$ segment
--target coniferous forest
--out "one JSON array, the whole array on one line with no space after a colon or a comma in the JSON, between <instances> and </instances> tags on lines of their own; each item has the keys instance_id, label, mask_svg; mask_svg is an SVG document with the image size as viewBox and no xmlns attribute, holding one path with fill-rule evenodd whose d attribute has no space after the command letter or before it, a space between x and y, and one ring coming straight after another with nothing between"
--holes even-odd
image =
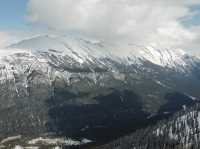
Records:
<instances>
[{"instance_id":1,"label":"coniferous forest","mask_svg":"<svg viewBox=\"0 0 200 149\"><path fill-rule=\"evenodd\" d=\"M165 120L158 122L156 125L147 127L147 128L139 130L130 135L120 138L117 140L103 146L98 147L97 149L199 149L200 147L200 105L198 104L190 108L186 109L185 109L177 113L171 117Z\"/></svg>"}]
</instances>

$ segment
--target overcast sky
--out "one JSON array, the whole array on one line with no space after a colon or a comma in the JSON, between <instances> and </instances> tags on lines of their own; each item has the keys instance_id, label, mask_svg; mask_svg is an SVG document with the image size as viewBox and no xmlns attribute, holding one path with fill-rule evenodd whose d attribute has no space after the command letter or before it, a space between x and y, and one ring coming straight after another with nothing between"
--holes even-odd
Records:
<instances>
[{"instance_id":1,"label":"overcast sky","mask_svg":"<svg viewBox=\"0 0 200 149\"><path fill-rule=\"evenodd\" d=\"M41 34L66 34L70 32L78 33L87 36L110 42L132 43L136 44L149 45L165 48L181 48L186 50L200 52L200 0L1 0L0 11L0 47L4 46L30 36Z\"/></svg>"}]
</instances>

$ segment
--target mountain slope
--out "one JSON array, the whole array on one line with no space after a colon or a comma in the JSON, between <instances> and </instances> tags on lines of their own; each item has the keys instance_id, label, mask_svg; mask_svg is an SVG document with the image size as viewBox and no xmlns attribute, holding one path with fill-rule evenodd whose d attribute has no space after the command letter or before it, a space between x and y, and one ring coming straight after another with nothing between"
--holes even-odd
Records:
<instances>
[{"instance_id":1,"label":"mountain slope","mask_svg":"<svg viewBox=\"0 0 200 149\"><path fill-rule=\"evenodd\" d=\"M94 41L86 39L76 37L72 36L58 37L43 36L39 36L34 38L22 41L16 44L11 45L9 48L26 49L28 49L32 51L37 53L40 52L47 52L52 49L57 50L53 52L57 52L63 55L68 55L69 57L76 58L78 57L83 59L79 61L81 59L76 59L78 62L83 63L88 58L111 58L115 60L122 60L122 59L126 62L124 59L134 60L135 61L139 59L145 61L149 61L154 64L156 64L162 66L172 67L176 67L176 65L181 65L184 67L186 64L184 60L184 56L187 55L183 50L179 50L157 49L149 46L147 47L139 46L131 44L127 45L121 45L107 44L100 41ZM124 53L119 53L122 49L124 49Z\"/></svg>"},{"instance_id":2,"label":"mountain slope","mask_svg":"<svg viewBox=\"0 0 200 149\"><path fill-rule=\"evenodd\" d=\"M200 60L179 50L157 49L150 47L135 46L133 45L121 46L72 36L60 37L41 36L25 40L0 50L0 103L0 138L3 138L21 134L28 137L38 137L52 134L58 136L77 137L79 138L86 137L92 140L102 141L106 141L125 134L149 123L152 116L164 117L182 108L185 104L190 105L195 104L200 96L198 88L200 88ZM126 52L118 52L123 48Z\"/></svg>"},{"instance_id":3,"label":"mountain slope","mask_svg":"<svg viewBox=\"0 0 200 149\"><path fill-rule=\"evenodd\" d=\"M185 109L177 113L173 116L170 118L164 121L162 121L153 126L149 126L148 128L139 130L132 134L123 138L121 138L111 143L104 146L99 147L99 148L104 149L126 149L130 148L139 149L158 149L162 148L169 149L198 149L200 146L200 105L198 104L188 109Z\"/></svg>"}]
</instances>

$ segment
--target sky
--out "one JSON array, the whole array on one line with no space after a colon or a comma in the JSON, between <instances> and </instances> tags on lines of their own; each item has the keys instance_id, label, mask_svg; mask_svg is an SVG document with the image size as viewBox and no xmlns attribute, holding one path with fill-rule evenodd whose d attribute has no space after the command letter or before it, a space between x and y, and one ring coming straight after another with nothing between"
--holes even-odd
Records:
<instances>
[{"instance_id":1,"label":"sky","mask_svg":"<svg viewBox=\"0 0 200 149\"><path fill-rule=\"evenodd\" d=\"M54 34L59 35L67 34L70 32L77 33L82 35L109 42L131 43L148 46L149 45L159 48L179 48L194 52L200 52L200 0L1 0L0 11L0 47L4 47L10 44L35 35L44 34Z\"/></svg>"},{"instance_id":2,"label":"sky","mask_svg":"<svg viewBox=\"0 0 200 149\"><path fill-rule=\"evenodd\" d=\"M0 28L3 29L14 29L24 28L22 27L26 26L26 21L24 17L25 17L26 13L27 0L1 0L0 11L0 21L1 19Z\"/></svg>"}]
</instances>

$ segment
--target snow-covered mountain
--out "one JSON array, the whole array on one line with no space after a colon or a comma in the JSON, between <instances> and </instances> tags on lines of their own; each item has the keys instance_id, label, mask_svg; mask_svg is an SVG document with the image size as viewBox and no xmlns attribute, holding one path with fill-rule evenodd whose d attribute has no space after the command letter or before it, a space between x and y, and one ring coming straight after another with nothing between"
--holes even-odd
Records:
<instances>
[{"instance_id":1,"label":"snow-covered mountain","mask_svg":"<svg viewBox=\"0 0 200 149\"><path fill-rule=\"evenodd\" d=\"M132 62L133 63L138 60L149 61L157 65L170 67L183 66L187 65L183 57L187 55L183 50L179 49L171 49L173 50L165 49L157 49L149 46L145 47L146 46L140 46L131 44L127 45L110 44L95 40L80 38L72 36L58 37L43 36L39 36L31 39L25 40L12 45L7 48L16 49L22 49L37 55L46 52L54 52L55 55L60 56L68 56L72 58L77 62L81 64L89 62L94 63L94 59L99 60L99 61L104 58L110 58L114 60L124 60L124 62L132 60L129 64Z\"/></svg>"},{"instance_id":2,"label":"snow-covered mountain","mask_svg":"<svg viewBox=\"0 0 200 149\"><path fill-rule=\"evenodd\" d=\"M60 75L65 75L65 73L70 73L78 69L87 71L94 72L98 69L104 71L108 70L111 72L118 72L123 71L116 68L116 64L123 64L124 66L128 66L135 65L144 69L143 65L146 61L164 68L169 68L175 70L175 71L186 72L190 71L190 66L194 64L195 62L191 56L190 62L189 60L185 59L189 57L183 50L156 49L152 47L146 47L130 45L125 46L121 46L108 44L98 41L86 40L82 38L72 37L74 36L58 37L40 36L34 38L22 41L16 44L14 44L5 49L0 49L0 59L1 71L0 80L4 82L7 80L15 80L15 74L25 75L26 77L34 70L38 70L43 72L52 81L56 77ZM23 77L23 85L27 87L26 81ZM124 50L126 52L120 52ZM66 80L68 78L65 76ZM52 76L48 75L52 74Z\"/></svg>"},{"instance_id":3,"label":"snow-covered mountain","mask_svg":"<svg viewBox=\"0 0 200 149\"><path fill-rule=\"evenodd\" d=\"M91 139L98 139L99 133L110 134L109 139L115 137L108 131L115 131L116 128L129 128L128 124L134 124L136 129L142 122L148 122L149 117L153 115L164 115L175 112L185 104L191 105L198 101L200 94L198 88L200 88L200 60L196 57L190 55L181 50L165 49L158 49L151 47L139 46L131 44L127 45L113 44L70 35L70 36L61 37L41 36L19 42L4 49L0 49L0 116L0 138L3 138L19 134L27 136L39 137L42 135L51 133L64 136L82 136Z\"/></svg>"},{"instance_id":4,"label":"snow-covered mountain","mask_svg":"<svg viewBox=\"0 0 200 149\"><path fill-rule=\"evenodd\" d=\"M16 81L16 75L20 76L20 80L23 86L27 88L27 78L34 70L42 72L48 78L50 84L57 77L61 77L64 75L65 80L69 81L71 74L72 73L80 71L93 72L99 73L99 71L106 71L113 72L114 77L119 77L124 75L118 75L124 70L123 66L119 68L119 64L128 67L134 64L138 69L143 71L145 63L151 63L160 67L173 70L178 72L187 73L191 72L191 67L193 67L198 59L188 55L182 50L156 49L152 47L146 47L131 45L122 46L111 44L107 44L99 41L91 40L70 36L60 37L40 36L34 38L22 41L16 44L14 44L5 49L0 49L0 67L1 65L0 74L0 81L3 82L7 80L12 80ZM92 75L91 79L96 80L95 75ZM16 84L16 92L18 92L17 83ZM137 69L131 71L137 72Z\"/></svg>"}]
</instances>

